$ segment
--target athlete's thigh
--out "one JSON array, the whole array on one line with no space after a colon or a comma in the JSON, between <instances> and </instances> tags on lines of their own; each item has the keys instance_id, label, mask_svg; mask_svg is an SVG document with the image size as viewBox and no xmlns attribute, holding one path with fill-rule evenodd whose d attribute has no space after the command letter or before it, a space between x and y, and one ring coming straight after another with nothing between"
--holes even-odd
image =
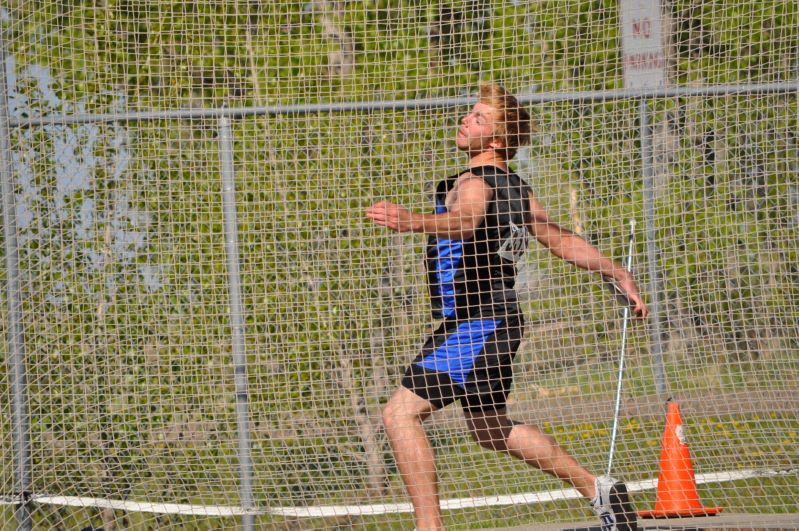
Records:
<instances>
[{"instance_id":1,"label":"athlete's thigh","mask_svg":"<svg viewBox=\"0 0 799 531\"><path fill-rule=\"evenodd\" d=\"M464 408L464 416L467 427L472 435L477 441L482 443L488 441L505 441L513 428L514 424L507 416L505 408L480 410L474 409Z\"/></svg>"},{"instance_id":2,"label":"athlete's thigh","mask_svg":"<svg viewBox=\"0 0 799 531\"><path fill-rule=\"evenodd\" d=\"M423 420L438 408L428 400L421 397L406 387L400 386L393 394L384 408L384 417L417 417Z\"/></svg>"}]
</instances>

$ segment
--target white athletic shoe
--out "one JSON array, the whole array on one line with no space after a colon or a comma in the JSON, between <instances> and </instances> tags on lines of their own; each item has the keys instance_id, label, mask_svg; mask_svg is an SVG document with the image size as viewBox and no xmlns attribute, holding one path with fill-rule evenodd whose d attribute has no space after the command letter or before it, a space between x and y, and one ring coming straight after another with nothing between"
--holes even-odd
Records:
<instances>
[{"instance_id":1,"label":"white athletic shoe","mask_svg":"<svg viewBox=\"0 0 799 531\"><path fill-rule=\"evenodd\" d=\"M601 521L601 530L606 531L637 531L637 517L628 495L626 484L608 476L599 476L595 480L596 496L591 502L591 506Z\"/></svg>"}]
</instances>

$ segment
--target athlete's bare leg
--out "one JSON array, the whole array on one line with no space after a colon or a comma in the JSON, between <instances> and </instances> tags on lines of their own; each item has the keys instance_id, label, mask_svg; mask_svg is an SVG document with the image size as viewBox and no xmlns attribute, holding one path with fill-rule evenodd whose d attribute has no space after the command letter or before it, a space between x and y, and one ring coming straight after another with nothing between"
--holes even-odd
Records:
<instances>
[{"instance_id":1,"label":"athlete's bare leg","mask_svg":"<svg viewBox=\"0 0 799 531\"><path fill-rule=\"evenodd\" d=\"M404 483L413 504L417 530L441 530L443 526L439 504L438 481L433 450L424 430L422 423L436 408L429 402L406 388L400 387L391 398L383 410L383 421Z\"/></svg>"},{"instance_id":2,"label":"athlete's bare leg","mask_svg":"<svg viewBox=\"0 0 799 531\"><path fill-rule=\"evenodd\" d=\"M534 426L514 423L508 418L504 409L495 411L483 412L464 411L467 425L474 439L485 448L507 453L545 472L569 483L584 496L591 500L595 495L594 475L580 465L577 460L556 444L554 439Z\"/></svg>"}]
</instances>

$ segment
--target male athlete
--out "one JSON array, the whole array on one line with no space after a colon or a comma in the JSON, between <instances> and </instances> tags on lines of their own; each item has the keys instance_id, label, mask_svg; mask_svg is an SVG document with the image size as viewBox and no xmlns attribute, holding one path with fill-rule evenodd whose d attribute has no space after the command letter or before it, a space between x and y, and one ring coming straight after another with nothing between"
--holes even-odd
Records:
<instances>
[{"instance_id":1,"label":"male athlete","mask_svg":"<svg viewBox=\"0 0 799 531\"><path fill-rule=\"evenodd\" d=\"M472 437L484 448L504 452L567 482L587 497L602 523L602 530L636 530L636 518L624 484L606 476L595 477L537 427L516 423L506 416L506 401L512 382L512 361L522 339L524 323L515 292L516 264L525 251L530 233L553 254L577 266L614 280L629 298L636 316L646 318L648 311L630 274L580 237L554 224L519 176L509 172L507 164L519 147L528 143L532 126L529 114L498 84L481 84L479 100L461 122L456 138L457 147L469 156L468 169L441 182L437 187L434 213L418 213L385 201L366 208L366 215L377 224L399 232L415 232L428 234L427 260L428 282L434 317L444 322L428 339L384 409L383 420L403 480L414 506L416 526L420 530L443 529L433 451L421 423L433 412L459 399Z\"/></svg>"}]
</instances>

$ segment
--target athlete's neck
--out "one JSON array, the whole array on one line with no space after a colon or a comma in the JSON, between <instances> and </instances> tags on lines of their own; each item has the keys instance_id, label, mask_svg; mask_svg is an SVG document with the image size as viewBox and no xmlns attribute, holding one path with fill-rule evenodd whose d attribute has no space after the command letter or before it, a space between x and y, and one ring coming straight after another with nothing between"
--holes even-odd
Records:
<instances>
[{"instance_id":1,"label":"athlete's neck","mask_svg":"<svg viewBox=\"0 0 799 531\"><path fill-rule=\"evenodd\" d=\"M495 166L503 170L507 171L507 163L504 158L493 150L487 150L489 151L484 151L471 157L469 161L469 168L473 168L483 166Z\"/></svg>"}]
</instances>

